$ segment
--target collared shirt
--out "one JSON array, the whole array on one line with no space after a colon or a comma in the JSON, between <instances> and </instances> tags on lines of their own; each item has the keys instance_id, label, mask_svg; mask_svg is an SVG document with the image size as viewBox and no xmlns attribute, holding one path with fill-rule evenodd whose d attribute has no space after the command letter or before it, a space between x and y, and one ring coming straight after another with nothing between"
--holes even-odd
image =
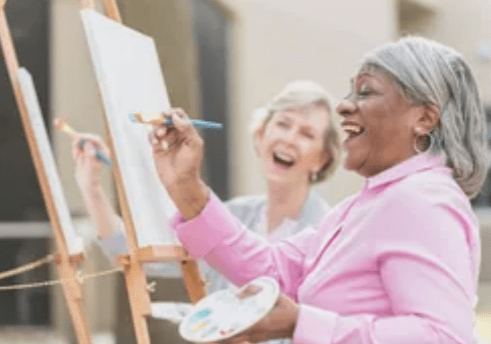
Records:
<instances>
[{"instance_id":1,"label":"collared shirt","mask_svg":"<svg viewBox=\"0 0 491 344\"><path fill-rule=\"evenodd\" d=\"M207 262L236 284L242 285L259 276L268 275L277 279L283 291L299 303L300 310L293 338L295 344L354 344L361 343L394 344L453 343L467 344L472 342L473 303L475 299L480 259L480 245L478 223L467 198L452 177L452 172L445 164L445 157L424 153L407 160L367 180L364 187L360 192L329 211L317 230L307 230L273 245L242 226L213 194L202 213L187 223L177 216L174 223L179 239L194 258L204 257Z\"/></svg>"}]
</instances>

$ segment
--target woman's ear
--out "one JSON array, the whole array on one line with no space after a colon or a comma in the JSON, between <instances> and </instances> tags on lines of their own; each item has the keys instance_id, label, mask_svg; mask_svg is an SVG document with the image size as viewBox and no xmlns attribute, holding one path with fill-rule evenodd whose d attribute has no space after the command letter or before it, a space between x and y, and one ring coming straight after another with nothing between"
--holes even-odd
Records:
<instances>
[{"instance_id":1,"label":"woman's ear","mask_svg":"<svg viewBox=\"0 0 491 344\"><path fill-rule=\"evenodd\" d=\"M332 157L330 152L326 149L323 149L316 164L315 165L310 171L311 174L317 175L320 171L324 169L326 165L332 161Z\"/></svg>"},{"instance_id":2,"label":"woman's ear","mask_svg":"<svg viewBox=\"0 0 491 344\"><path fill-rule=\"evenodd\" d=\"M264 130L265 132L264 126L259 126L254 132L254 147L257 155L260 156L260 149L264 135Z\"/></svg>"},{"instance_id":3,"label":"woman's ear","mask_svg":"<svg viewBox=\"0 0 491 344\"><path fill-rule=\"evenodd\" d=\"M329 163L333 160L332 159L331 153L324 149L321 155L319 168L317 169L316 173L317 173L321 170Z\"/></svg>"},{"instance_id":4,"label":"woman's ear","mask_svg":"<svg viewBox=\"0 0 491 344\"><path fill-rule=\"evenodd\" d=\"M436 126L440 123L440 111L439 107L433 104L425 104L417 120L417 126L426 133L431 133Z\"/></svg>"}]
</instances>

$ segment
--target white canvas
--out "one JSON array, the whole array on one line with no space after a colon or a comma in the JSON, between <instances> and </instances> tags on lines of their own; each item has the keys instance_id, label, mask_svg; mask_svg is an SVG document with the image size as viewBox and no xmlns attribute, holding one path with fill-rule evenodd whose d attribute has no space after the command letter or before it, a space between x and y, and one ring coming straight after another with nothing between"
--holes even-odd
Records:
<instances>
[{"instance_id":1,"label":"white canvas","mask_svg":"<svg viewBox=\"0 0 491 344\"><path fill-rule=\"evenodd\" d=\"M81 238L76 234L63 191L48 137L46 128L32 78L29 72L24 68L20 68L17 75L20 86L26 105L31 127L33 128L35 140L40 153L43 168L46 174L50 191L51 191L55 207L66 242L68 253L72 255L83 252L83 243Z\"/></svg>"},{"instance_id":2,"label":"white canvas","mask_svg":"<svg viewBox=\"0 0 491 344\"><path fill-rule=\"evenodd\" d=\"M146 125L130 122L129 115L133 113L140 113L144 115L156 115L170 108L167 92L153 39L114 21L90 9L80 11L91 55L100 89L111 136L113 141L116 157L121 173L125 191L140 247L151 245L176 243L175 236L169 226L169 218L175 211L175 207L158 178L155 168L147 133L152 129Z\"/></svg>"}]
</instances>

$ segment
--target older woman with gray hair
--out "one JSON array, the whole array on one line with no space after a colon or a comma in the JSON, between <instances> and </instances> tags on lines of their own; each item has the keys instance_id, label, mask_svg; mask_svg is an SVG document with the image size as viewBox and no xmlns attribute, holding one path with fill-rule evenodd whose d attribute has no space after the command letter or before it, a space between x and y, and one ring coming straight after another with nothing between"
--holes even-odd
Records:
<instances>
[{"instance_id":1,"label":"older woman with gray hair","mask_svg":"<svg viewBox=\"0 0 491 344\"><path fill-rule=\"evenodd\" d=\"M275 244L266 243L238 222L203 182L199 173L203 147L202 140L180 110L167 114L174 119L175 128L155 128L151 141L159 176L180 211L180 216L175 219L175 227L180 240L194 258L202 257L237 285L242 285L259 276L270 275L280 283L282 294L271 312L251 328L226 341L230 343L255 342L275 338L292 338L295 344L355 344L359 343L396 344L415 344L428 343L467 344L473 342L473 312L480 261L480 244L478 222L468 201L481 189L487 166L484 115L474 79L462 56L450 48L424 38L411 37L379 47L366 55L352 83L352 92L337 106L347 138L342 144L347 154L344 166L366 178L363 189L328 212L316 230L306 231ZM169 149L161 149L164 140L170 144Z\"/></svg>"}]
</instances>

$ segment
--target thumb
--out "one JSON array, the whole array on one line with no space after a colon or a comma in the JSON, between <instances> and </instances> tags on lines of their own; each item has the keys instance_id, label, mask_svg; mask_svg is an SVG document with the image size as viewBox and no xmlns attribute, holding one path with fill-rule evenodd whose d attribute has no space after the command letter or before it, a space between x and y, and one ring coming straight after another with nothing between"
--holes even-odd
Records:
<instances>
[{"instance_id":1,"label":"thumb","mask_svg":"<svg viewBox=\"0 0 491 344\"><path fill-rule=\"evenodd\" d=\"M193 127L190 121L185 113L176 111L170 113L175 129L176 129L180 132L185 135L188 135L192 133Z\"/></svg>"},{"instance_id":2,"label":"thumb","mask_svg":"<svg viewBox=\"0 0 491 344\"><path fill-rule=\"evenodd\" d=\"M244 299L251 296L255 295L261 291L262 289L262 287L252 284L250 284L245 287L239 290L239 292L236 296L240 299Z\"/></svg>"}]
</instances>

